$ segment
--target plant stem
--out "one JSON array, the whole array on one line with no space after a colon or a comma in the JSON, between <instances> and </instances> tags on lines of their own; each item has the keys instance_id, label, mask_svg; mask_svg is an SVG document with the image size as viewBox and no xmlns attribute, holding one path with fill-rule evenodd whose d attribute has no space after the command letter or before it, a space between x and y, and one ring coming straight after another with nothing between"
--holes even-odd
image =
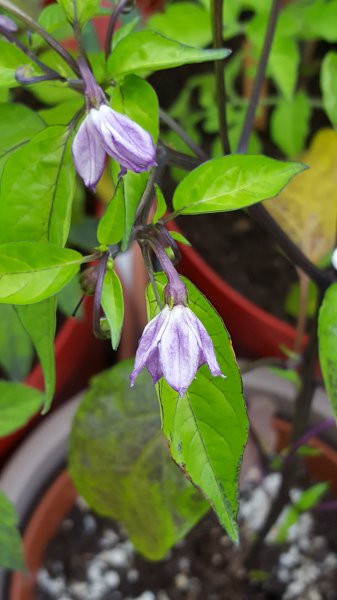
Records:
<instances>
[{"instance_id":1,"label":"plant stem","mask_svg":"<svg viewBox=\"0 0 337 600\"><path fill-rule=\"evenodd\" d=\"M316 386L316 381L315 372L318 354L317 326L318 314L319 310L317 310L315 318L312 324L308 344L304 353L303 360L300 371L302 383L300 390L295 401L295 410L291 433L290 442L293 447L303 435L308 426L310 411ZM247 564L251 565L258 556L264 540L285 506L289 501L289 492L296 479L301 458L294 453L291 461L284 461L281 472L282 479L280 489L273 501L264 524L259 533L247 556ZM318 305L320 306L322 296Z\"/></svg>"},{"instance_id":2,"label":"plant stem","mask_svg":"<svg viewBox=\"0 0 337 600\"><path fill-rule=\"evenodd\" d=\"M119 2L115 5L109 21L105 41L105 57L107 60L111 52L112 47L112 43L114 32L118 18L125 7L129 2L129 0L119 0Z\"/></svg>"},{"instance_id":3,"label":"plant stem","mask_svg":"<svg viewBox=\"0 0 337 600\"><path fill-rule=\"evenodd\" d=\"M178 135L194 153L198 157L203 161L207 161L208 157L206 153L198 146L186 132L177 121L176 121L167 113L163 110L159 108L159 115L160 119Z\"/></svg>"},{"instance_id":4,"label":"plant stem","mask_svg":"<svg viewBox=\"0 0 337 600\"><path fill-rule=\"evenodd\" d=\"M0 0L0 7L7 11L20 20L30 29L39 34L45 41L49 45L56 51L78 76L80 75L78 67L76 62L66 49L52 36L32 18L9 0Z\"/></svg>"},{"instance_id":5,"label":"plant stem","mask_svg":"<svg viewBox=\"0 0 337 600\"><path fill-rule=\"evenodd\" d=\"M237 150L237 153L245 153L247 150L249 139L253 129L255 115L258 104L261 91L265 78L266 70L269 57L276 27L277 21L281 6L281 0L273 0L262 51L258 65L257 71L247 109L244 123Z\"/></svg>"},{"instance_id":6,"label":"plant stem","mask_svg":"<svg viewBox=\"0 0 337 600\"><path fill-rule=\"evenodd\" d=\"M152 169L149 177L143 194L141 198L137 209L135 221L135 226L141 225L145 225L147 221L148 215L153 201L154 191L154 185L158 181L165 166L167 161L166 153L161 146L157 150L157 154L158 166Z\"/></svg>"},{"instance_id":7,"label":"plant stem","mask_svg":"<svg viewBox=\"0 0 337 600\"><path fill-rule=\"evenodd\" d=\"M220 136L223 152L225 154L230 154L230 146L228 136L228 132L226 112L226 96L224 72L224 60L218 60L214 62L215 66L216 90ZM223 0L211 0L211 12L212 26L213 44L214 48L223 48Z\"/></svg>"}]
</instances>

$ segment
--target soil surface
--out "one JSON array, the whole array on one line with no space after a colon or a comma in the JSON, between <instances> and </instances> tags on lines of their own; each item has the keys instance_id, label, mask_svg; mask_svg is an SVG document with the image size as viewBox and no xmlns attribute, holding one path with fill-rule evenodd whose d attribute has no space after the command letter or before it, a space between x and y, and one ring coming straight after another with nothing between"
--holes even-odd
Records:
<instances>
[{"instance_id":1,"label":"soil surface","mask_svg":"<svg viewBox=\"0 0 337 600\"><path fill-rule=\"evenodd\" d=\"M294 324L294 321L285 311L284 306L286 297L292 284L298 281L297 273L294 267L281 252L270 235L243 211L237 211L221 214L195 215L191 217L180 217L177 222L192 245L201 255L226 282L248 299L274 315Z\"/></svg>"},{"instance_id":2,"label":"soil surface","mask_svg":"<svg viewBox=\"0 0 337 600\"><path fill-rule=\"evenodd\" d=\"M279 485L279 474L268 475L262 486L251 482L241 497L241 543L239 547L234 547L211 512L195 527L185 539L178 543L165 559L157 563L149 562L137 554L119 524L94 516L81 499L64 522L58 535L49 547L44 565L39 574L39 588L35 600L261 600L336 600L337 564L336 513L318 513L320 518L314 518L308 513L302 514L297 523L289 530L287 544L274 544L270 539L263 552L257 569L248 570L243 565L243 558L251 531L258 528Z\"/></svg>"}]
</instances>

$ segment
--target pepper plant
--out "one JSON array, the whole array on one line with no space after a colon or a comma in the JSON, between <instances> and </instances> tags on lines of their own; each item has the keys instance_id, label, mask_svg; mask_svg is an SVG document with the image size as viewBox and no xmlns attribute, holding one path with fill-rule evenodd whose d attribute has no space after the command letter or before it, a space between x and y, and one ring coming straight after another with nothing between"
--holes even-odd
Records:
<instances>
[{"instance_id":1,"label":"pepper plant","mask_svg":"<svg viewBox=\"0 0 337 600\"><path fill-rule=\"evenodd\" d=\"M140 339L134 363L120 364L97 378L78 411L71 439L70 469L78 488L97 511L123 520L137 548L151 558L160 558L208 509L199 492L205 497L230 537L237 542L238 477L249 428L239 371L226 327L207 299L175 269L180 256L176 236L166 226L180 216L245 209L271 232L284 252L320 288L320 301L325 293L319 320L321 364L329 395L336 410L335 370L336 320L334 275L317 267L260 202L276 196L307 167L302 163L247 152L267 67L284 97L277 99L273 123L274 141L290 155L301 150L301 144L291 128L308 113L309 99L294 90L298 54L294 38L303 25L286 34L283 23L289 9L301 24L307 17L307 3L295 2L281 13L281 2L228 2L224 14L221 0L198 3L177 2L147 22L132 16L129 0L122 0L103 10L99 0L62 0L41 10L37 21L9 0L0 0L0 134L0 303L29 336L43 368L46 387L43 394L16 383L1 381L1 407L10 406L1 431L4 435L25 422L41 404L44 414L50 409L55 386L54 341L58 299L78 274L94 276L94 334L110 338L114 349L118 348L123 322L123 295L114 260L134 242L139 243L149 277L147 293L148 323ZM213 61L215 67L206 75L214 86L214 104L203 104L219 133L212 158L197 145L195 124L175 121L185 114L175 108L171 115L160 108L156 91L147 78L151 73L180 66ZM71 247L69 235L80 197L95 191L103 176L112 182L113 194L96 228L97 244L86 254ZM223 42L247 27L255 69L251 96L245 100L226 90L226 64L235 66L236 55ZM302 379L294 417L293 443L303 434L312 397L317 329L315 320L310 342L298 371ZM333 77L337 60L333 52L326 56L322 70L323 103L332 122L337 122ZM105 13L109 18L104 52L90 45L91 19ZM285 463L281 493L261 534L262 539L284 506L294 464ZM160 186L170 166L183 170L169 203ZM193 15L190 32L177 26L185 10ZM312 0L309 10L330 10L337 3ZM13 515L4 498L3 523L14 527ZM169 127L182 145L176 149L159 123ZM239 19L242 9L254 10L249 25ZM76 50L69 51L62 40L68 36L76 39ZM17 554L11 563L1 558L3 566L21 567ZM168 460L166 438L171 456L186 477ZM233 110L235 137L227 125ZM280 54L291 70L288 76L283 68ZM155 471L166 493L160 490L154 476ZM104 429L89 427L96 420ZM155 388L159 402L159 409L153 398ZM12 396L20 397L17 408ZM14 533L10 543L18 543Z\"/></svg>"}]
</instances>

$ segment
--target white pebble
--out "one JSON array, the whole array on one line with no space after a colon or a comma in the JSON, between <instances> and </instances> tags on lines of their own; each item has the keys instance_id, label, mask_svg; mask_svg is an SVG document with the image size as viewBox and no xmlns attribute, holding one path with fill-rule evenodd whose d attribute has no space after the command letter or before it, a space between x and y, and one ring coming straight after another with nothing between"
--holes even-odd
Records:
<instances>
[{"instance_id":1,"label":"white pebble","mask_svg":"<svg viewBox=\"0 0 337 600\"><path fill-rule=\"evenodd\" d=\"M139 578L139 572L135 569L130 569L127 573L126 577L129 582L132 583L136 582Z\"/></svg>"},{"instance_id":2,"label":"white pebble","mask_svg":"<svg viewBox=\"0 0 337 600\"><path fill-rule=\"evenodd\" d=\"M183 591L187 591L190 587L189 583L189 579L186 574L182 573L180 573L175 576L175 586L178 590Z\"/></svg>"},{"instance_id":3,"label":"white pebble","mask_svg":"<svg viewBox=\"0 0 337 600\"><path fill-rule=\"evenodd\" d=\"M284 567L282 567L278 569L277 574L278 579L283 583L288 583L290 578L290 574L288 569Z\"/></svg>"},{"instance_id":4,"label":"white pebble","mask_svg":"<svg viewBox=\"0 0 337 600\"><path fill-rule=\"evenodd\" d=\"M186 557L181 557L178 562L179 569L182 571L189 571L190 567L190 559Z\"/></svg>"},{"instance_id":5,"label":"white pebble","mask_svg":"<svg viewBox=\"0 0 337 600\"><path fill-rule=\"evenodd\" d=\"M96 519L90 514L86 514L83 518L83 527L85 534L91 534L95 532L97 528L97 526Z\"/></svg>"},{"instance_id":6,"label":"white pebble","mask_svg":"<svg viewBox=\"0 0 337 600\"><path fill-rule=\"evenodd\" d=\"M111 529L106 529L104 532L102 537L99 543L101 548L109 548L119 542L119 537L115 531Z\"/></svg>"},{"instance_id":7,"label":"white pebble","mask_svg":"<svg viewBox=\"0 0 337 600\"><path fill-rule=\"evenodd\" d=\"M120 582L120 577L117 571L109 571L104 574L104 581L107 586L111 589L115 589L119 586Z\"/></svg>"},{"instance_id":8,"label":"white pebble","mask_svg":"<svg viewBox=\"0 0 337 600\"><path fill-rule=\"evenodd\" d=\"M75 582L69 586L71 594L75 594L76 600L87 600L88 596L88 586L86 582Z\"/></svg>"},{"instance_id":9,"label":"white pebble","mask_svg":"<svg viewBox=\"0 0 337 600\"><path fill-rule=\"evenodd\" d=\"M291 546L287 552L281 553L280 557L279 558L279 562L281 566L290 569L294 568L299 562L300 558L300 554L299 550L297 546Z\"/></svg>"},{"instance_id":10,"label":"white pebble","mask_svg":"<svg viewBox=\"0 0 337 600\"><path fill-rule=\"evenodd\" d=\"M95 559L88 565L87 570L87 576L89 580L95 582L93 581L99 580L102 576L102 571L104 567L104 563L100 560Z\"/></svg>"},{"instance_id":11,"label":"white pebble","mask_svg":"<svg viewBox=\"0 0 337 600\"><path fill-rule=\"evenodd\" d=\"M96 600L100 600L103 595L107 592L107 587L104 581L95 581L95 582L91 584L88 590L88 595L85 599Z\"/></svg>"},{"instance_id":12,"label":"white pebble","mask_svg":"<svg viewBox=\"0 0 337 600\"><path fill-rule=\"evenodd\" d=\"M124 568L128 566L129 563L127 551L124 548L118 547L105 551L99 554L99 558L108 564L114 567L120 567Z\"/></svg>"},{"instance_id":13,"label":"white pebble","mask_svg":"<svg viewBox=\"0 0 337 600\"><path fill-rule=\"evenodd\" d=\"M335 568L337 564L337 558L336 554L333 553L329 553L326 557L323 563L323 568L326 570L331 570Z\"/></svg>"},{"instance_id":14,"label":"white pebble","mask_svg":"<svg viewBox=\"0 0 337 600\"><path fill-rule=\"evenodd\" d=\"M156 600L155 594L153 592L149 591L146 591L141 594L141 595L134 599L135 600Z\"/></svg>"}]
</instances>

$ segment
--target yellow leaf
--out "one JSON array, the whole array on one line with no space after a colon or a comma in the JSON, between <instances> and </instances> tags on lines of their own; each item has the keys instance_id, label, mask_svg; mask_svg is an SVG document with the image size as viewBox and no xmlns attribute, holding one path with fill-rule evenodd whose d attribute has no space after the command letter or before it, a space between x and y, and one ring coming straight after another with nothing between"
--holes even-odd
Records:
<instances>
[{"instance_id":1,"label":"yellow leaf","mask_svg":"<svg viewBox=\"0 0 337 600\"><path fill-rule=\"evenodd\" d=\"M291 238L313 262L317 263L335 246L337 215L337 132L331 129L322 129L315 136L308 150L301 155L300 160L309 166L309 169L297 175L281 193L276 198L264 202L265 207Z\"/></svg>"}]
</instances>

